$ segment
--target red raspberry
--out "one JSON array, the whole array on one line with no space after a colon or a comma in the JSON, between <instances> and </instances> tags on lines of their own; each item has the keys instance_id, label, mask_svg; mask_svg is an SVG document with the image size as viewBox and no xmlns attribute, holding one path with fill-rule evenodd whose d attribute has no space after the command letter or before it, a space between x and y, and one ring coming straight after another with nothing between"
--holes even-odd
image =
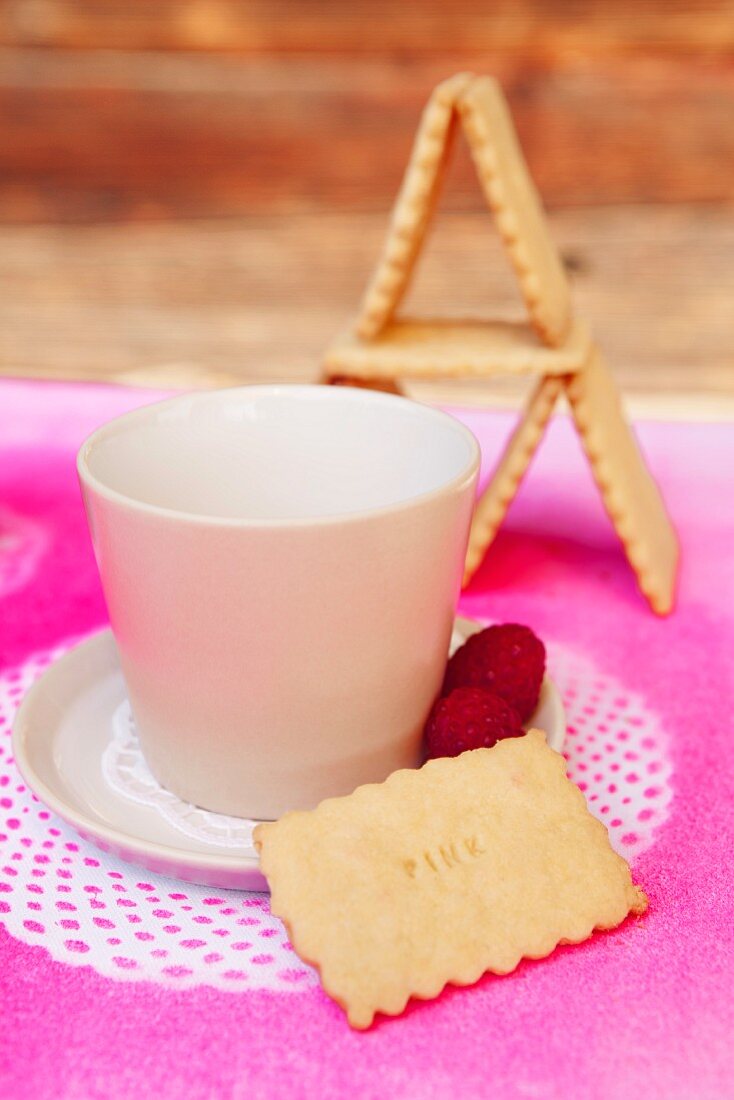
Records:
<instances>
[{"instance_id":1,"label":"red raspberry","mask_svg":"<svg viewBox=\"0 0 734 1100\"><path fill-rule=\"evenodd\" d=\"M448 662L442 694L446 695L458 687L481 687L497 695L517 711L522 722L527 722L537 705L545 668L545 646L526 625L506 624L489 627L470 637Z\"/></svg>"},{"instance_id":2,"label":"red raspberry","mask_svg":"<svg viewBox=\"0 0 734 1100\"><path fill-rule=\"evenodd\" d=\"M520 736L524 733L517 712L497 696L481 688L471 687L461 687L438 699L427 721L425 733L428 758L454 756L471 749L493 747L499 739Z\"/></svg>"}]
</instances>

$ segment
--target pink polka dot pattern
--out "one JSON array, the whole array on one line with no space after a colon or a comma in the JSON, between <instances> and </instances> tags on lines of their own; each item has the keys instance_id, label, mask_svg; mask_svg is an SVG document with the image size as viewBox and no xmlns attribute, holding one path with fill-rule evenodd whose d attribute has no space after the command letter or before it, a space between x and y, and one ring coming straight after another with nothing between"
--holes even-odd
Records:
<instances>
[{"instance_id":1,"label":"pink polka dot pattern","mask_svg":"<svg viewBox=\"0 0 734 1100\"><path fill-rule=\"evenodd\" d=\"M20 669L0 675L0 922L17 938L46 948L54 958L70 964L93 966L98 972L118 980L154 980L177 989L204 983L231 991L264 988L289 992L314 985L316 975L291 952L283 925L270 914L267 895L219 891L158 877L96 850L41 805L22 783L12 760L10 734L13 718L22 695L44 668L68 646L58 651L37 656Z\"/></svg>"},{"instance_id":2,"label":"pink polka dot pattern","mask_svg":"<svg viewBox=\"0 0 734 1100\"><path fill-rule=\"evenodd\" d=\"M590 809L606 826L615 850L631 861L653 842L655 831L667 818L673 793L668 739L655 713L649 710L644 700L611 677L598 671L587 658L560 647L549 646L548 665L563 696L567 717L567 735L563 751L568 763L568 774L584 793Z\"/></svg>"},{"instance_id":3,"label":"pink polka dot pattern","mask_svg":"<svg viewBox=\"0 0 734 1100\"><path fill-rule=\"evenodd\" d=\"M61 650L31 658L22 668L0 675L0 922L17 938L46 948L54 958L73 965L88 965L118 981L152 980L178 989L203 984L230 990L266 988L290 993L314 985L317 977L293 952L281 923L271 916L266 895L218 891L158 877L97 851L42 806L21 782L11 756L10 727L21 696ZM654 832L665 820L672 795L667 737L641 698L597 670L585 657L551 645L548 664L563 695L568 717L568 735L565 749L570 775L584 791L592 811L607 825L615 848L631 859L653 842Z\"/></svg>"}]
</instances>

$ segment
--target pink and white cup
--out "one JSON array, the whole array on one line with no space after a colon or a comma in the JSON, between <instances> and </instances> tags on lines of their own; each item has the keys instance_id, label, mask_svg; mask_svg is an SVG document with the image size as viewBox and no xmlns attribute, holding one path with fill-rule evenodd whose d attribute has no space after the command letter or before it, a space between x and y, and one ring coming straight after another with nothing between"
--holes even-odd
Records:
<instances>
[{"instance_id":1,"label":"pink and white cup","mask_svg":"<svg viewBox=\"0 0 734 1100\"><path fill-rule=\"evenodd\" d=\"M306 808L418 762L423 723L441 684L460 586L479 465L479 449L470 431L446 414L399 397L359 389L281 385L248 387L184 395L130 412L94 431L79 451L78 468L95 551L130 701L146 760L159 782L190 803L231 815L272 819L291 809Z\"/></svg>"}]
</instances>

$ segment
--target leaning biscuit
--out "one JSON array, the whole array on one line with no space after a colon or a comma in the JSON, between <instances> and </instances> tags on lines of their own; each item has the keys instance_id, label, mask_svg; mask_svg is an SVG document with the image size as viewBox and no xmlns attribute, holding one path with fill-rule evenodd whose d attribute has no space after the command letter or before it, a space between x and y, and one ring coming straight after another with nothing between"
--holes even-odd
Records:
<instances>
[{"instance_id":1,"label":"leaning biscuit","mask_svg":"<svg viewBox=\"0 0 734 1100\"><path fill-rule=\"evenodd\" d=\"M463 89L456 104L484 194L495 215L499 230L518 279L531 320L541 340L552 346L560 346L567 336L572 320L570 289L560 258L549 233L540 198L526 165L506 100L496 80L483 75L474 79Z\"/></svg>"},{"instance_id":2,"label":"leaning biscuit","mask_svg":"<svg viewBox=\"0 0 734 1100\"><path fill-rule=\"evenodd\" d=\"M272 894L272 911L283 919L298 955L318 969L325 991L343 1007L353 1028L369 1028L377 1011L393 1016L403 1012L409 998L432 999L448 984L470 985L487 971L506 975L524 958L543 958L561 943L581 943L596 929L614 928L630 913L644 913L648 900L633 883L626 862L612 850L604 826L590 814L580 791L566 778L563 758L547 747L543 733L534 729L525 736L449 759L432 760L421 769L396 772L382 784L360 787L349 797L327 800L312 812L289 813L277 822L258 826L253 836Z\"/></svg>"},{"instance_id":3,"label":"leaning biscuit","mask_svg":"<svg viewBox=\"0 0 734 1100\"><path fill-rule=\"evenodd\" d=\"M360 338L370 339L377 335L393 315L407 288L437 200L451 145L456 120L455 107L457 98L473 78L470 73L458 73L444 81L435 88L423 112L410 159L393 212L390 228L384 250L364 297L356 327Z\"/></svg>"},{"instance_id":4,"label":"leaning biscuit","mask_svg":"<svg viewBox=\"0 0 734 1100\"><path fill-rule=\"evenodd\" d=\"M512 434L486 488L476 502L465 561L464 586L468 584L481 563L501 524L540 443L553 410L567 380L561 377L548 376L540 379L532 390L523 414Z\"/></svg>"},{"instance_id":5,"label":"leaning biscuit","mask_svg":"<svg viewBox=\"0 0 734 1100\"><path fill-rule=\"evenodd\" d=\"M618 391L598 349L594 347L584 370L566 380L565 389L574 423L580 436L609 517L622 543L641 590L656 613L666 616L673 608L679 557L679 544L661 494L645 463L632 430L623 413Z\"/></svg>"}]
</instances>

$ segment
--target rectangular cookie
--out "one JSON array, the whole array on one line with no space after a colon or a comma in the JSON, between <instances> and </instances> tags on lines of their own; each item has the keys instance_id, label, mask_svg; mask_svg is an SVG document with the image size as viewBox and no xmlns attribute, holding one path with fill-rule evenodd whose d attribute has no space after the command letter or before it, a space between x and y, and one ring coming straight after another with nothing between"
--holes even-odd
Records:
<instances>
[{"instance_id":1,"label":"rectangular cookie","mask_svg":"<svg viewBox=\"0 0 734 1100\"><path fill-rule=\"evenodd\" d=\"M566 777L564 759L548 747L543 733L534 729L525 736L452 758L429 761L422 769L397 771L382 784L359 787L351 796L324 801L314 811L288 813L279 821L258 826L253 836L270 889L272 911L284 921L298 956L318 969L325 991L343 1007L353 1028L369 1028L376 1012L399 1015L410 997L435 998L446 984L470 985L487 971L506 975L524 958L544 958L559 944L582 942L596 929L614 928L630 913L643 913L648 903L643 892L632 883L628 864L611 848L605 827L589 813L583 795Z\"/></svg>"}]
</instances>

